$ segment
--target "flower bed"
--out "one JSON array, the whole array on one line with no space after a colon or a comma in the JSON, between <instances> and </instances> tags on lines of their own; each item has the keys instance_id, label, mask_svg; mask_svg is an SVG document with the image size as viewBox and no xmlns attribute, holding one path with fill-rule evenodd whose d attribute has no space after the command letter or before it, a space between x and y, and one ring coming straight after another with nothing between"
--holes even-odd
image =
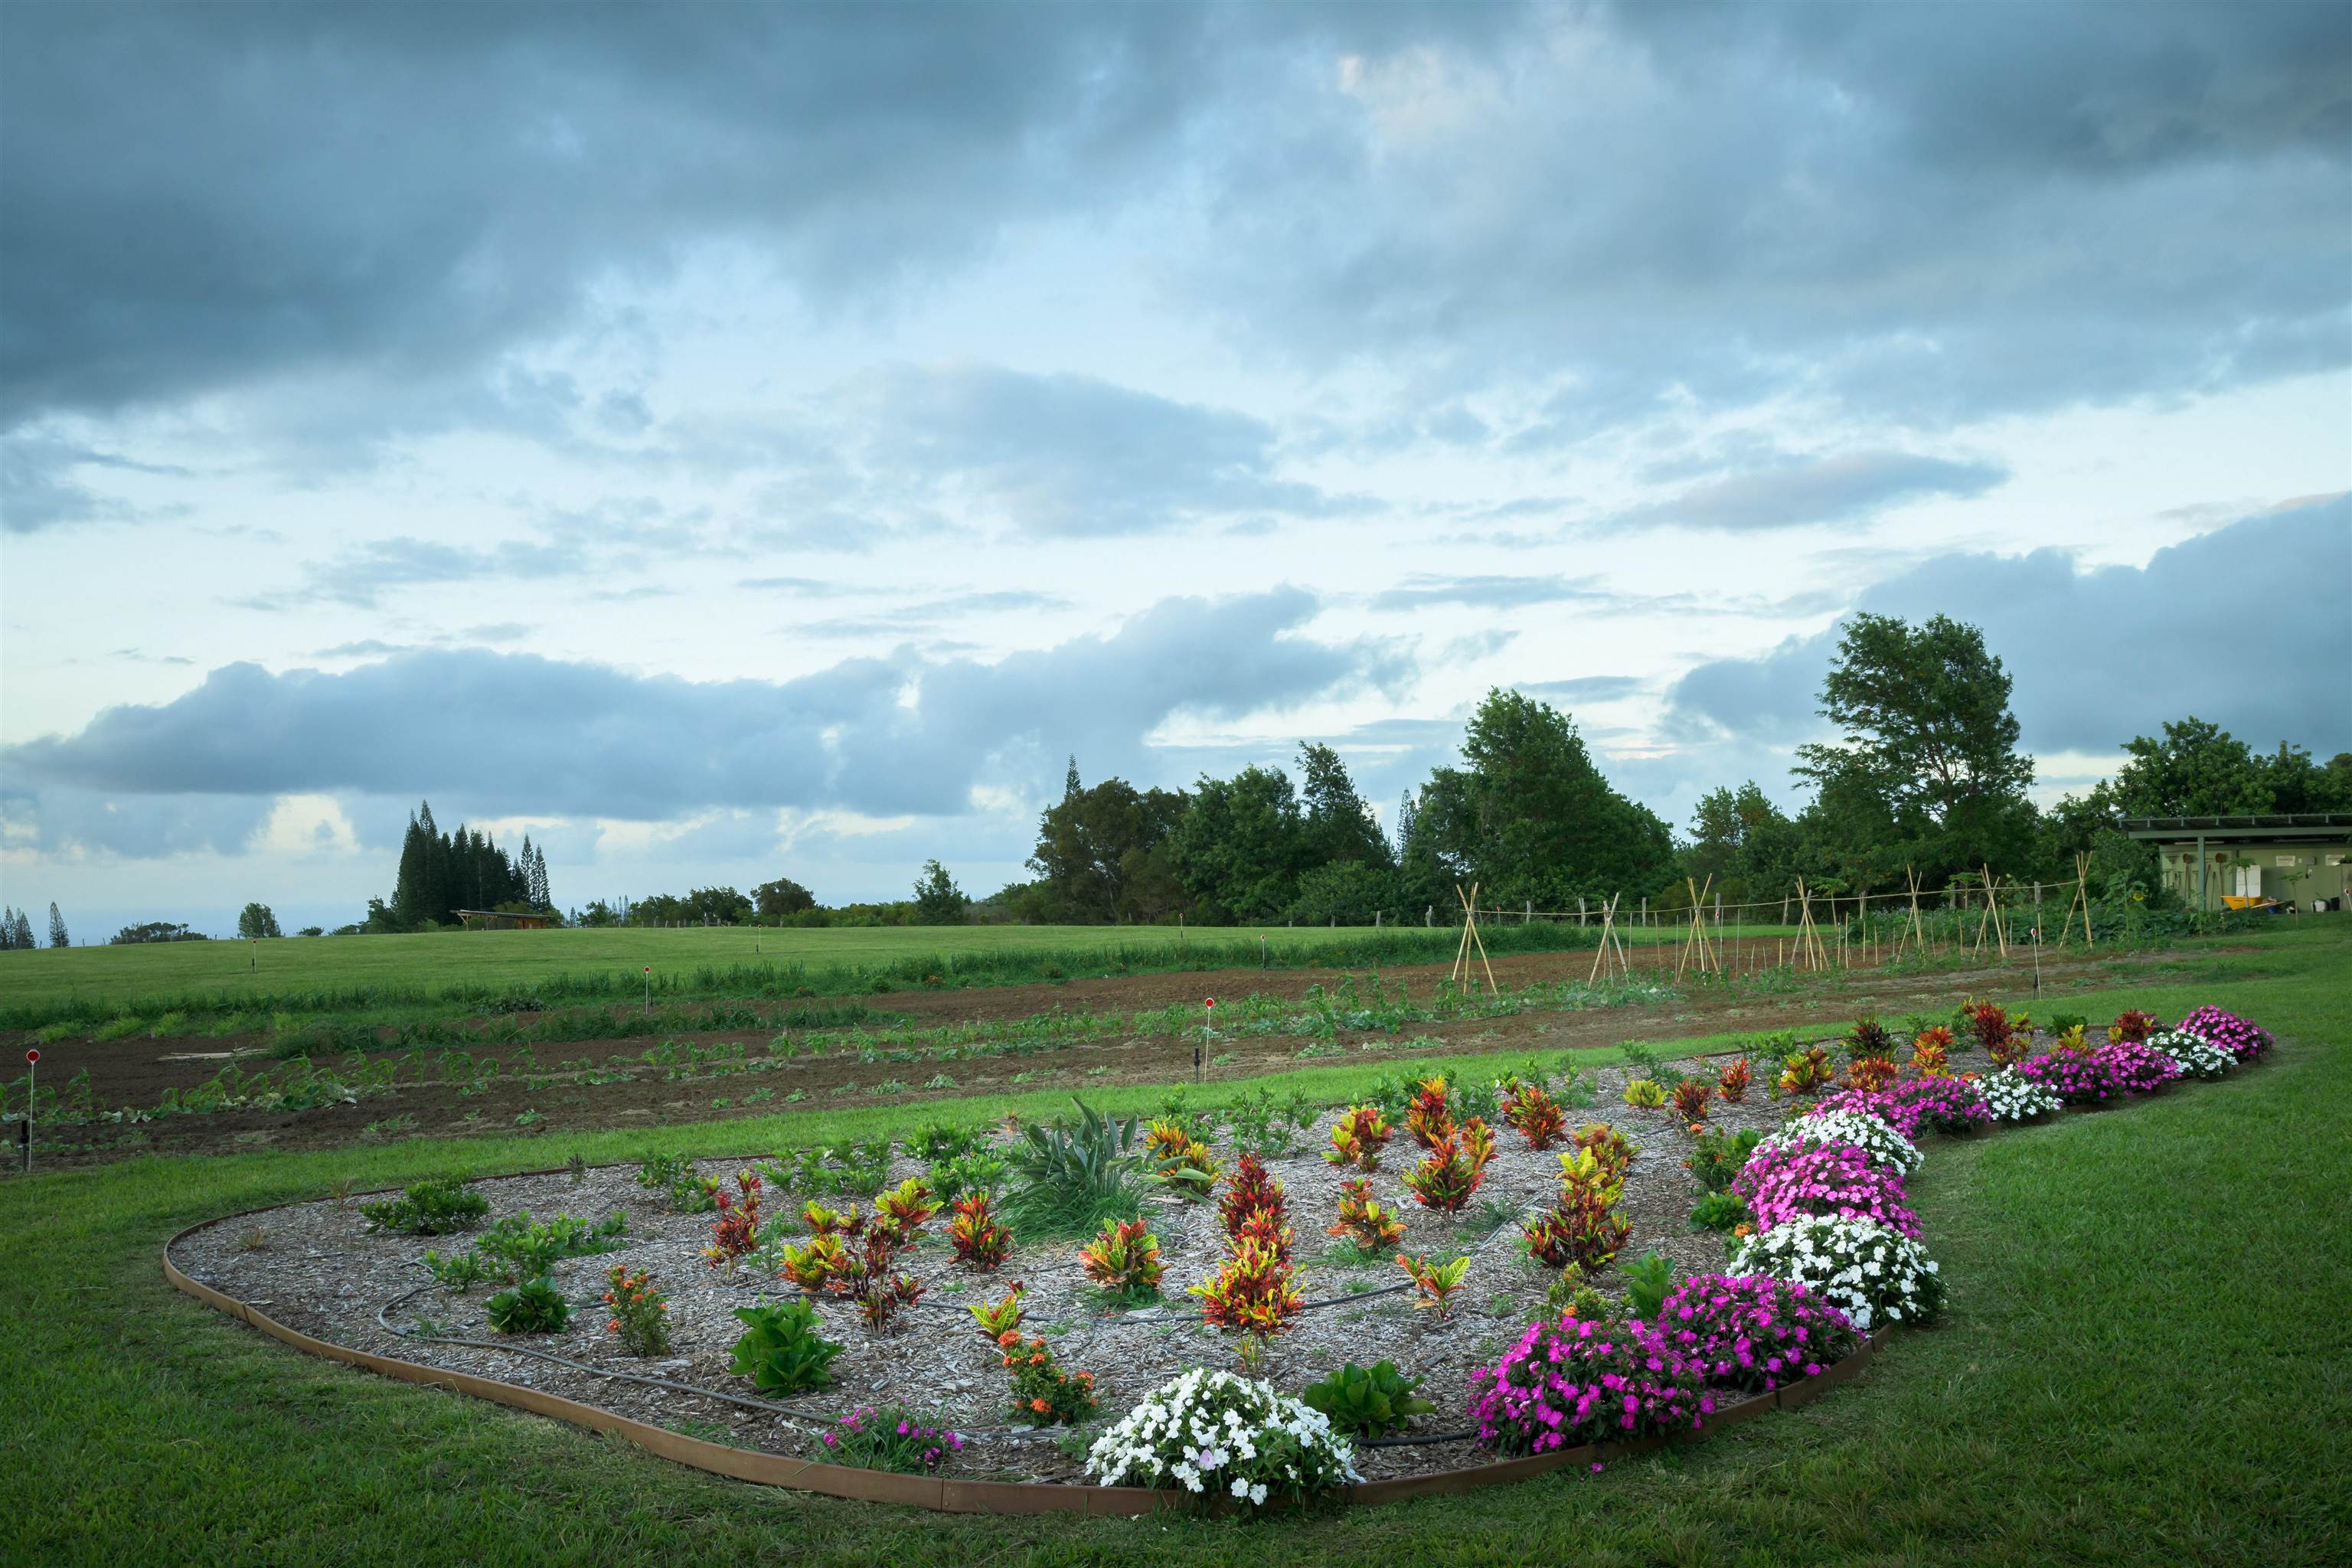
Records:
<instances>
[{"instance_id":1,"label":"flower bed","mask_svg":"<svg viewBox=\"0 0 2352 1568\"><path fill-rule=\"evenodd\" d=\"M2069 1087L2098 1100L2143 1094L2263 1052L2270 1037L2246 1021L2204 1008L2205 1034L2158 1031L2147 1040L2031 1055L2021 1070L1947 1078L1941 1056L1866 1095L1834 1095L1764 1138L1733 1183L1761 1230L1726 1244L1685 1221L1702 1183L1682 1161L1696 1146L1671 1113L1616 1110L1617 1071L1593 1086L1615 1129L1580 1128L1565 1156L1515 1133L1497 1141L1479 1192L1524 1217L1558 1206L1564 1162L1606 1145L1633 1229L1616 1268L1591 1271L1604 1289L1647 1280L1639 1308L1573 1291L1519 1251L1521 1225L1398 1205L1406 1158L1362 1167L1320 1160L1317 1145L1353 1108L1332 1108L1265 1170L1297 1226L1260 1215L1276 1255L1322 1231L1356 1183L1410 1228L1399 1253L1456 1275L1445 1301L1396 1277L1391 1258L1342 1245L1293 1258L1302 1305L1265 1343L1237 1342L1204 1321L1179 1287L1207 1276L1233 1248L1217 1207L1153 1192L1134 1245L1156 1238L1168 1281L1088 1279L1078 1243L1013 1237L984 1261L921 1229L939 1205L919 1191L926 1163L892 1152L875 1211L907 1227L889 1266L899 1310L879 1323L832 1291L801 1297L779 1285L774 1269L856 1230L822 1202L805 1205L803 1238L781 1185L750 1215L754 1185L719 1214L683 1210L621 1168L498 1178L476 1185L501 1235L557 1249L530 1283L583 1305L602 1290L611 1310L534 1321L540 1331L503 1334L454 1267L467 1234L439 1236L440 1261L413 1236L376 1230L347 1202L305 1204L183 1234L166 1254L230 1298L242 1297L364 1364L427 1370L554 1415L592 1405L652 1432L709 1428L731 1453L840 1454L892 1474L839 1494L929 1501L920 1489L1016 1475L1070 1485L1150 1486L1253 1509L1369 1482L1392 1487L1451 1477L1467 1455L1415 1428L1412 1447L1350 1446L1294 1393L1345 1360L1393 1360L1440 1405L1430 1427L1470 1419L1481 1445L1531 1457L1702 1429L1722 1397L1799 1388L1850 1353L1860 1333L1934 1315L1946 1289L1904 1189L1924 1154L1885 1114L1917 1110L1919 1130L2045 1114ZM1772 1128L1788 1106L1761 1097L1707 1108L1718 1133ZM730 1367L743 1310L782 1300L766 1310L761 1352ZM1110 1432L1082 1448L1048 1423L1085 1419L1097 1398ZM1051 1370L1068 1399L1032 1390L1009 1425L1018 1373L1043 1380ZM1202 1150L1231 1171L1240 1155L1203 1123ZM557 1224L565 1209L620 1215L614 1226ZM732 1161L683 1173L705 1186L740 1169ZM1241 1354L1252 1377L1203 1364ZM1675 1283L1649 1252L1691 1272ZM625 1333L623 1300L646 1321Z\"/></svg>"},{"instance_id":2,"label":"flower bed","mask_svg":"<svg viewBox=\"0 0 2352 1568\"><path fill-rule=\"evenodd\" d=\"M2210 1005L2196 1009L2179 1021L2179 1029L2227 1049L2242 1062L2254 1059L2269 1050L2274 1043L2271 1036L2256 1025Z\"/></svg>"}]
</instances>

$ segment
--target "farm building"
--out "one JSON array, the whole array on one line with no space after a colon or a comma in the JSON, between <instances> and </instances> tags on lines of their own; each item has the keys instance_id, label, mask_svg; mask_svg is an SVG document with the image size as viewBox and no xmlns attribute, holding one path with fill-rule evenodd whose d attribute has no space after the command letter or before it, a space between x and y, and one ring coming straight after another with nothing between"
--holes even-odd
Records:
<instances>
[{"instance_id":1,"label":"farm building","mask_svg":"<svg viewBox=\"0 0 2352 1568\"><path fill-rule=\"evenodd\" d=\"M2210 910L2258 907L2268 902L2305 910L2346 908L2347 859L2352 859L2352 813L2126 818L2121 826L2127 837L2154 844L2162 860L2164 884L2193 907Z\"/></svg>"},{"instance_id":2,"label":"farm building","mask_svg":"<svg viewBox=\"0 0 2352 1568\"><path fill-rule=\"evenodd\" d=\"M460 909L449 911L468 930L528 930L545 929L554 925L556 917L551 914L476 910Z\"/></svg>"}]
</instances>

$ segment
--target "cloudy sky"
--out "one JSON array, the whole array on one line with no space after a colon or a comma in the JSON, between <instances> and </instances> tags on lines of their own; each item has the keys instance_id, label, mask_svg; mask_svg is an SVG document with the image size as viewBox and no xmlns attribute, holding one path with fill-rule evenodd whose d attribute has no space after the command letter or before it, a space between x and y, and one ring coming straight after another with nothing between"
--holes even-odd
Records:
<instances>
[{"instance_id":1,"label":"cloudy sky","mask_svg":"<svg viewBox=\"0 0 2352 1568\"><path fill-rule=\"evenodd\" d=\"M2262 744L2352 745L2352 14L2343 5L674 7L114 5L15 4L0 23L0 868L8 902L62 906L83 938L142 917L221 929L253 897L294 923L356 919L415 804L546 843L559 901L794 875L829 901L900 894L931 853L980 892L1015 876L1064 765L1171 785L1329 740L1382 807L1444 759L1485 689L1513 684L1570 710L1622 785L1681 825L1700 791L1752 775L1785 797L1839 616L1857 606L1975 620L2008 663L2045 796L2103 774L2123 739L2193 711Z\"/></svg>"}]
</instances>

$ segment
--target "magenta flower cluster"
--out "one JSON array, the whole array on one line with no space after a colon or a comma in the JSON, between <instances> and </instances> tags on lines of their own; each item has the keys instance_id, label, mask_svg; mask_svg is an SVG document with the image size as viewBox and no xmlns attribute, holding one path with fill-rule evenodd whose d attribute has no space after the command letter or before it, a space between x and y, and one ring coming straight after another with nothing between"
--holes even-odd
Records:
<instances>
[{"instance_id":1,"label":"magenta flower cluster","mask_svg":"<svg viewBox=\"0 0 2352 1568\"><path fill-rule=\"evenodd\" d=\"M1916 1139L1921 1130L1955 1133L1979 1131L1993 1121L1991 1107L1972 1080L1957 1078L1920 1078L1874 1091L1847 1089L1825 1098L1817 1104L1815 1111L1847 1110L1875 1117L1907 1138Z\"/></svg>"},{"instance_id":2,"label":"magenta flower cluster","mask_svg":"<svg viewBox=\"0 0 2352 1568\"><path fill-rule=\"evenodd\" d=\"M1860 1339L1846 1313L1799 1284L1759 1275L1696 1275L1685 1280L1664 1301L1653 1327L1660 1339L1700 1365L1713 1384L1761 1393L1821 1373L1856 1349Z\"/></svg>"},{"instance_id":3,"label":"magenta flower cluster","mask_svg":"<svg viewBox=\"0 0 2352 1568\"><path fill-rule=\"evenodd\" d=\"M1564 1316L1556 1324L1537 1321L1495 1367L1479 1369L1472 1374L1470 1412L1481 1447L1529 1455L1601 1440L1624 1440L1666 1431L1697 1428L1716 1406L1702 1365L1639 1322L1615 1326Z\"/></svg>"},{"instance_id":4,"label":"magenta flower cluster","mask_svg":"<svg viewBox=\"0 0 2352 1568\"><path fill-rule=\"evenodd\" d=\"M1907 1138L1916 1137L1920 1120L1919 1111L1885 1090L1868 1091L1848 1089L1822 1098L1814 1108L1817 1113L1843 1110L1874 1117Z\"/></svg>"},{"instance_id":5,"label":"magenta flower cluster","mask_svg":"<svg viewBox=\"0 0 2352 1568\"><path fill-rule=\"evenodd\" d=\"M1776 1145L1761 1146L1734 1179L1731 1190L1748 1203L1759 1233L1792 1219L1832 1217L1869 1219L1916 1242L1923 1237L1918 1220L1908 1205L1903 1178L1874 1163L1861 1149L1850 1144L1841 1143L1788 1150Z\"/></svg>"},{"instance_id":6,"label":"magenta flower cluster","mask_svg":"<svg viewBox=\"0 0 2352 1568\"><path fill-rule=\"evenodd\" d=\"M848 1464L912 1474L936 1470L962 1447L961 1435L945 1427L930 1426L901 1411L881 1411L863 1405L840 1417L835 1428L820 1434L822 1443L832 1458Z\"/></svg>"},{"instance_id":7,"label":"magenta flower cluster","mask_svg":"<svg viewBox=\"0 0 2352 1568\"><path fill-rule=\"evenodd\" d=\"M2272 1036L2258 1026L2208 1004L2185 1016L2176 1027L2229 1051L2242 1062L2252 1060L2270 1049L2274 1043Z\"/></svg>"},{"instance_id":8,"label":"magenta flower cluster","mask_svg":"<svg viewBox=\"0 0 2352 1568\"><path fill-rule=\"evenodd\" d=\"M2043 1085L2068 1104L2088 1104L2151 1092L2181 1075L2179 1065L2162 1052L2139 1042L2105 1045L2084 1051L2055 1051L2023 1059L2013 1068L2021 1078Z\"/></svg>"}]
</instances>

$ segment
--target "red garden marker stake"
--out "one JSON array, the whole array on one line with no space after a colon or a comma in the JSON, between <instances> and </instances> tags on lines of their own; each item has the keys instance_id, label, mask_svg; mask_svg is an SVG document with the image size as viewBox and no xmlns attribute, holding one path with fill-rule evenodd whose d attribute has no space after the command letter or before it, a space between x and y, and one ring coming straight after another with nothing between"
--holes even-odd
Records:
<instances>
[{"instance_id":1,"label":"red garden marker stake","mask_svg":"<svg viewBox=\"0 0 2352 1568\"><path fill-rule=\"evenodd\" d=\"M645 965L646 1005L650 1009L650 964Z\"/></svg>"}]
</instances>

